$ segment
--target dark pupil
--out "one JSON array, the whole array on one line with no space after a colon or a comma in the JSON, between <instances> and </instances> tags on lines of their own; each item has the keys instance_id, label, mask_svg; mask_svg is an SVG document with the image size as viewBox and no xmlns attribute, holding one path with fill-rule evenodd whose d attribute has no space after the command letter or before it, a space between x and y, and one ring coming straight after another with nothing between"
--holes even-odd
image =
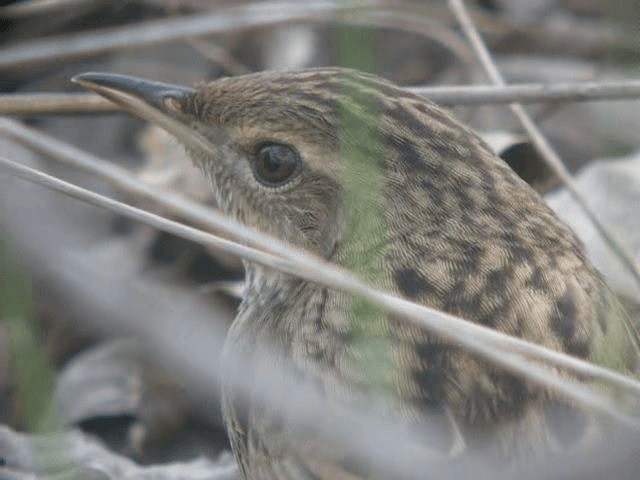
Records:
<instances>
[{"instance_id":1,"label":"dark pupil","mask_svg":"<svg viewBox=\"0 0 640 480\"><path fill-rule=\"evenodd\" d=\"M284 183L297 171L299 160L298 154L290 147L283 145L268 145L260 149L257 156L256 171L256 175L260 181L271 186L276 186Z\"/></svg>"}]
</instances>

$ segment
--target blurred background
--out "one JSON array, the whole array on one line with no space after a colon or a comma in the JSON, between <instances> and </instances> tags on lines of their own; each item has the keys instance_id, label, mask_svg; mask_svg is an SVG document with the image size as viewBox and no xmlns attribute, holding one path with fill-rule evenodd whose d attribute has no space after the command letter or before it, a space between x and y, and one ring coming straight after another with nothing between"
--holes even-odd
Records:
<instances>
[{"instance_id":1,"label":"blurred background","mask_svg":"<svg viewBox=\"0 0 640 480\"><path fill-rule=\"evenodd\" d=\"M225 459L229 448L220 417L215 377L207 387L170 353L173 346L214 364L242 291L242 266L240 261L0 173L0 423L16 431L37 432L59 427L77 428L100 439L113 452L149 466L196 458ZM257 71L335 65L363 68L405 86L469 85L490 83L445 1L291 2L220 0L27 0L1 3L0 14L0 94L84 93L68 79L86 71L118 72L183 85ZM466 3L497 64L509 83L561 83L579 81L617 81L637 79L640 65L640 7L637 0L475 0ZM136 178L214 207L209 190L175 141L162 131L124 113L96 111L89 103L74 113L45 113L37 99L24 99L31 112L2 110L14 123L0 123L0 156L42 169L96 191L157 211L157 206L117 192L105 181L54 161L14 132L15 121L128 170ZM640 200L640 101L540 102L527 107L552 145L556 148L601 217L636 259L640 259L640 222L637 211ZM591 257L626 303L637 312L638 288L525 138L522 128L506 105L463 105L447 104L456 116L479 131L515 170L535 187L582 236ZM192 321L214 326L215 335L202 344L194 345Z\"/></svg>"}]
</instances>

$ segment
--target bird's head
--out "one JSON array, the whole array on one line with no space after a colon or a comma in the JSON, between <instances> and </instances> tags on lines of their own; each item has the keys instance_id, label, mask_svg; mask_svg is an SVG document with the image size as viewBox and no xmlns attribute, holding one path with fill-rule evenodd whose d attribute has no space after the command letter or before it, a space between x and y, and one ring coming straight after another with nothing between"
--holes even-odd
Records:
<instances>
[{"instance_id":1,"label":"bird's head","mask_svg":"<svg viewBox=\"0 0 640 480\"><path fill-rule=\"evenodd\" d=\"M266 72L238 77L225 78L191 88L165 84L117 74L89 73L76 77L74 81L126 106L129 110L162 126L179 139L210 181L221 208L237 220L324 257L330 257L344 241L358 237L358 245L350 249L350 256L363 256L385 238L389 231L399 232L435 222L443 230L471 237L472 228L485 232L496 220L486 213L474 214L472 210L495 208L489 205L491 191L514 183L515 174L484 146L477 136L428 101L377 77L336 67L289 72Z\"/></svg>"},{"instance_id":2,"label":"bird's head","mask_svg":"<svg viewBox=\"0 0 640 480\"><path fill-rule=\"evenodd\" d=\"M376 118L368 115L367 109L377 108L377 94L355 99L349 90L361 80L374 83L371 77L343 69L318 69L292 73L266 73L221 79L191 88L165 84L116 74L90 73L77 76L74 81L120 103L133 103L166 116L184 127L183 134L172 132L186 147L194 161L209 179L220 208L242 222L323 256L328 256L343 233L345 175L350 175L341 159L350 145L364 145L368 155L382 155L382 149L375 146L376 138L365 139L362 135L371 134L371 129L349 124L348 118L361 120L375 127ZM209 148L202 148L202 144L184 136L188 133L205 141Z\"/></svg>"}]
</instances>

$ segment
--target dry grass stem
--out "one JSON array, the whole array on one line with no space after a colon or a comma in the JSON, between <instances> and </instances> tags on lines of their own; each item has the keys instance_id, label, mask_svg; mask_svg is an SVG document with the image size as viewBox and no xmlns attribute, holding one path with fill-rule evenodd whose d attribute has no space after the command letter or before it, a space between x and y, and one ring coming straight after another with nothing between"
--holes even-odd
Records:
<instances>
[{"instance_id":1,"label":"dry grass stem","mask_svg":"<svg viewBox=\"0 0 640 480\"><path fill-rule=\"evenodd\" d=\"M33 94L10 94L0 95L0 115L25 115L48 114L83 114L113 112L122 111L119 107L99 96L90 94L59 94L35 93Z\"/></svg>"},{"instance_id":2,"label":"dry grass stem","mask_svg":"<svg viewBox=\"0 0 640 480\"><path fill-rule=\"evenodd\" d=\"M635 99L640 97L640 81L631 81L573 82L550 84L528 84L457 86L431 86L407 87L407 89L430 99L436 103L449 106L480 105L500 104L517 102L524 103L557 102L565 101L578 102L586 101ZM33 94L10 94L0 95L0 115L74 114L110 113L122 111L121 107L97 95L82 93L60 94L52 93L37 93ZM246 73L244 70L238 74Z\"/></svg>"},{"instance_id":3,"label":"dry grass stem","mask_svg":"<svg viewBox=\"0 0 640 480\"><path fill-rule=\"evenodd\" d=\"M62 10L70 8L77 8L80 6L96 3L96 0L30 0L8 5L0 6L0 17L19 18L37 15L50 14Z\"/></svg>"},{"instance_id":4,"label":"dry grass stem","mask_svg":"<svg viewBox=\"0 0 640 480\"><path fill-rule=\"evenodd\" d=\"M588 82L572 82L548 84L477 85L469 86L407 87L413 92L424 96L439 104L452 106L465 105L477 105L500 104L517 102L522 103L554 102L567 101L575 102L601 100L613 100L632 99L640 97L640 81L620 81L612 82L602 81L598 82L590 81Z\"/></svg>"},{"instance_id":5,"label":"dry grass stem","mask_svg":"<svg viewBox=\"0 0 640 480\"><path fill-rule=\"evenodd\" d=\"M311 22L335 20L352 24L393 28L439 39L461 59L471 60L467 47L455 34L427 19L393 9L373 8L368 2L363 6L346 8L342 2L321 0L314 2L264 2L234 7L211 13L203 13L166 20L147 21L121 27L106 28L89 32L44 38L0 49L0 68L11 68L43 65L65 59L80 58L122 49L162 44L181 39L213 34L234 32L259 26L280 24L288 22ZM344 15L355 13L359 15Z\"/></svg>"}]
</instances>

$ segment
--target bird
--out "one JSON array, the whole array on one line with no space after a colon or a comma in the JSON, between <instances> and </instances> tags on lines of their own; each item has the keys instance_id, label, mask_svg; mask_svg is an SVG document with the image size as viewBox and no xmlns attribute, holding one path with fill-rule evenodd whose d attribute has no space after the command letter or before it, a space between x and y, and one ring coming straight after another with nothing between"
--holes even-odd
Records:
<instances>
[{"instance_id":1,"label":"bird","mask_svg":"<svg viewBox=\"0 0 640 480\"><path fill-rule=\"evenodd\" d=\"M629 373L637 362L636 337L628 334L615 297L587 257L582 243L545 203L475 132L427 99L377 76L337 66L290 71L273 71L223 78L189 88L113 73L85 73L73 81L115 100L127 94L205 138L212 146L207 150L185 145L188 153L210 183L219 207L232 218L350 270L368 282L404 298L578 358L596 361ZM577 444L588 429L577 409L561 398L471 354L354 296L246 261L245 294L226 341L224 355L229 376L245 373L257 386L266 367L281 363L287 375L312 384L327 403L380 411L385 419L414 431L431 424L439 426L437 438L422 439L428 448L451 459L463 452L496 450L506 459ZM244 480L292 480L398 478L372 470L373 460L335 448L312 429L297 432L288 426L286 405L275 411L250 390L235 391L232 379L223 382L223 414L232 449ZM251 360L241 373L233 366L239 358ZM282 404L295 394L295 387L283 393ZM277 351L268 361L262 344ZM573 419L570 428L558 428Z\"/></svg>"}]
</instances>

